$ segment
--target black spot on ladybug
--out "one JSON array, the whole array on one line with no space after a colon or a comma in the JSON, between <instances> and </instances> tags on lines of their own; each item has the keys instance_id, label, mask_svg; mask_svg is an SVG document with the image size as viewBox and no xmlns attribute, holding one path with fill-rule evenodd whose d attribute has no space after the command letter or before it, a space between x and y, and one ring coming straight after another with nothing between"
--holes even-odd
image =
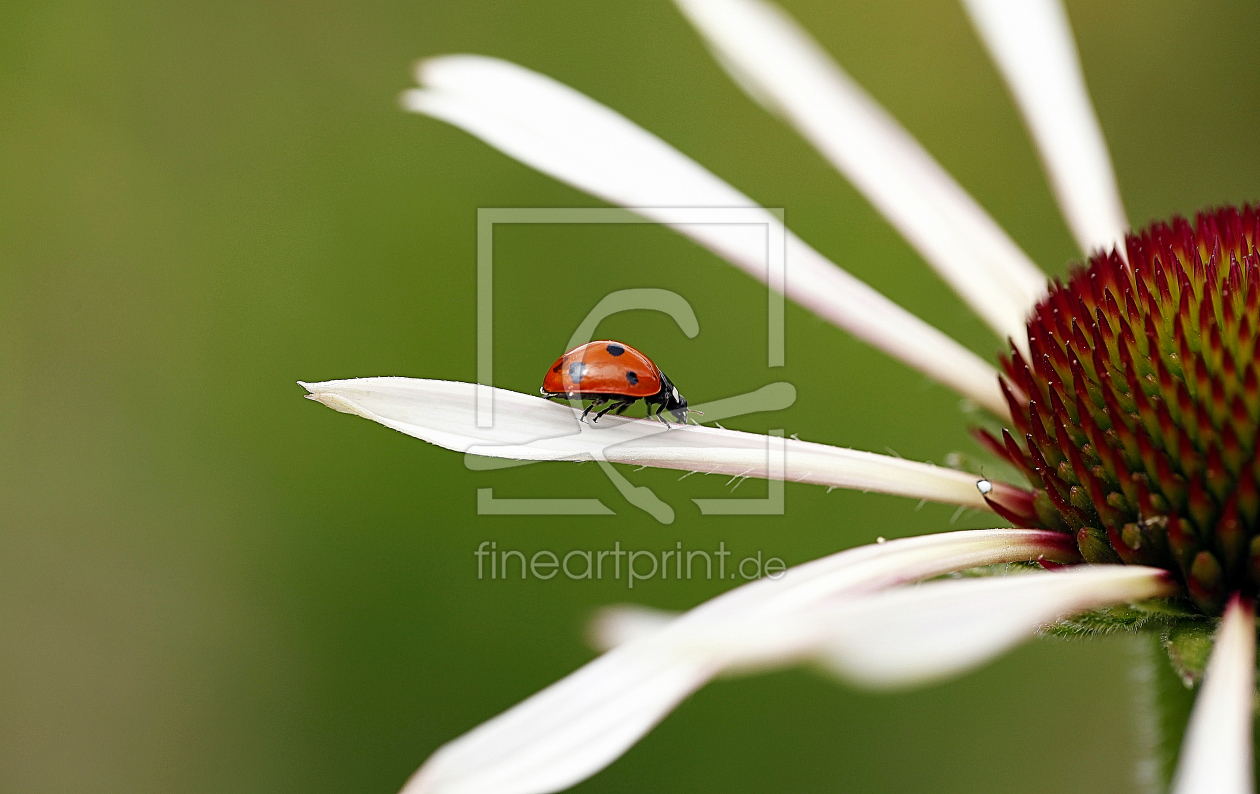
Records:
<instances>
[{"instance_id":1,"label":"black spot on ladybug","mask_svg":"<svg viewBox=\"0 0 1260 794\"><path fill-rule=\"evenodd\" d=\"M563 359L553 367L552 371L557 373L561 371L563 364Z\"/></svg>"},{"instance_id":2,"label":"black spot on ladybug","mask_svg":"<svg viewBox=\"0 0 1260 794\"><path fill-rule=\"evenodd\" d=\"M632 385L637 385L639 381L637 374L633 371L626 371L625 376L626 380Z\"/></svg>"},{"instance_id":3,"label":"black spot on ladybug","mask_svg":"<svg viewBox=\"0 0 1260 794\"><path fill-rule=\"evenodd\" d=\"M586 368L583 362L577 361L569 364L569 378L575 383L580 383L583 377Z\"/></svg>"},{"instance_id":4,"label":"black spot on ladybug","mask_svg":"<svg viewBox=\"0 0 1260 794\"><path fill-rule=\"evenodd\" d=\"M623 355L626 349L622 346L617 344L610 344L606 346L606 351L611 355L615 357Z\"/></svg>"}]
</instances>

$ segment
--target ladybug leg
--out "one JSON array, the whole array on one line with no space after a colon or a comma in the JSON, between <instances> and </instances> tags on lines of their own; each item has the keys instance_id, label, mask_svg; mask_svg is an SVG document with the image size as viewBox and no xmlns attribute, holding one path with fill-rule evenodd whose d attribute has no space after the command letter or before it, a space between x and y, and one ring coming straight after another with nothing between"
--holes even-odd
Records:
<instances>
[{"instance_id":1,"label":"ladybug leg","mask_svg":"<svg viewBox=\"0 0 1260 794\"><path fill-rule=\"evenodd\" d=\"M607 403L607 398L595 398L585 410L581 416L579 421L586 421L587 417L593 409Z\"/></svg>"},{"instance_id":2,"label":"ladybug leg","mask_svg":"<svg viewBox=\"0 0 1260 794\"><path fill-rule=\"evenodd\" d=\"M596 422L605 415L611 411L620 407L622 411L629 403L614 402L596 414L592 419L592 423Z\"/></svg>"},{"instance_id":3,"label":"ladybug leg","mask_svg":"<svg viewBox=\"0 0 1260 794\"><path fill-rule=\"evenodd\" d=\"M658 419L665 425L667 429L672 429L672 426L668 420L662 415L666 404L662 403L657 406L656 412L654 416Z\"/></svg>"},{"instance_id":4,"label":"ladybug leg","mask_svg":"<svg viewBox=\"0 0 1260 794\"><path fill-rule=\"evenodd\" d=\"M626 409L633 404L636 400L632 399L628 400L617 401L601 411L594 417L593 421L596 421L611 411L615 415L619 416L623 414Z\"/></svg>"}]
</instances>

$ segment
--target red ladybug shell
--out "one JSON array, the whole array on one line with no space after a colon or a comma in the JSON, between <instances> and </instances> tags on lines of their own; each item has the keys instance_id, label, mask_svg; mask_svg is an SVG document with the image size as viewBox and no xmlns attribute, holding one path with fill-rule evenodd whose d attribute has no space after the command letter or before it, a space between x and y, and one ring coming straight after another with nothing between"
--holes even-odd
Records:
<instances>
[{"instance_id":1,"label":"red ladybug shell","mask_svg":"<svg viewBox=\"0 0 1260 794\"><path fill-rule=\"evenodd\" d=\"M594 341L571 350L557 360L545 376L542 387L543 393L557 395L614 395L638 398L654 396L661 390L662 377L659 369L648 357L626 344L611 340Z\"/></svg>"}]
</instances>

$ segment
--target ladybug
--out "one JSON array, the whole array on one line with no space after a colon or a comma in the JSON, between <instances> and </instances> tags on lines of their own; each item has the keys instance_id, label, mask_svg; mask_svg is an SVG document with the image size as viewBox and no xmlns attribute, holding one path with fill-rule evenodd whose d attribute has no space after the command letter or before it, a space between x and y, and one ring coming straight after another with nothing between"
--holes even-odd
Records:
<instances>
[{"instance_id":1,"label":"ladybug","mask_svg":"<svg viewBox=\"0 0 1260 794\"><path fill-rule=\"evenodd\" d=\"M596 414L592 422L611 412L618 416L639 399L643 399L648 408L648 415L652 416L652 406L656 406L655 416L668 426L669 422L661 413L668 410L680 423L686 424L688 411L687 401L663 372L644 354L624 343L609 340L591 342L573 349L558 359L546 374L540 392L549 399L559 398L593 400L581 416L583 420L596 407L611 403Z\"/></svg>"}]
</instances>

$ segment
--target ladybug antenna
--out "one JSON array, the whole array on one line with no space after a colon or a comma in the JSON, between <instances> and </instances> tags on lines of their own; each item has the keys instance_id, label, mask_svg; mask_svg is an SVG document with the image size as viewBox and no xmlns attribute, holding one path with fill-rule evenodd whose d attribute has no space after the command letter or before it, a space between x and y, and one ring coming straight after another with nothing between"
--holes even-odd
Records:
<instances>
[{"instance_id":1,"label":"ladybug antenna","mask_svg":"<svg viewBox=\"0 0 1260 794\"><path fill-rule=\"evenodd\" d=\"M688 409L688 413L691 414L700 415L704 415L704 412L702 411L692 409Z\"/></svg>"}]
</instances>

